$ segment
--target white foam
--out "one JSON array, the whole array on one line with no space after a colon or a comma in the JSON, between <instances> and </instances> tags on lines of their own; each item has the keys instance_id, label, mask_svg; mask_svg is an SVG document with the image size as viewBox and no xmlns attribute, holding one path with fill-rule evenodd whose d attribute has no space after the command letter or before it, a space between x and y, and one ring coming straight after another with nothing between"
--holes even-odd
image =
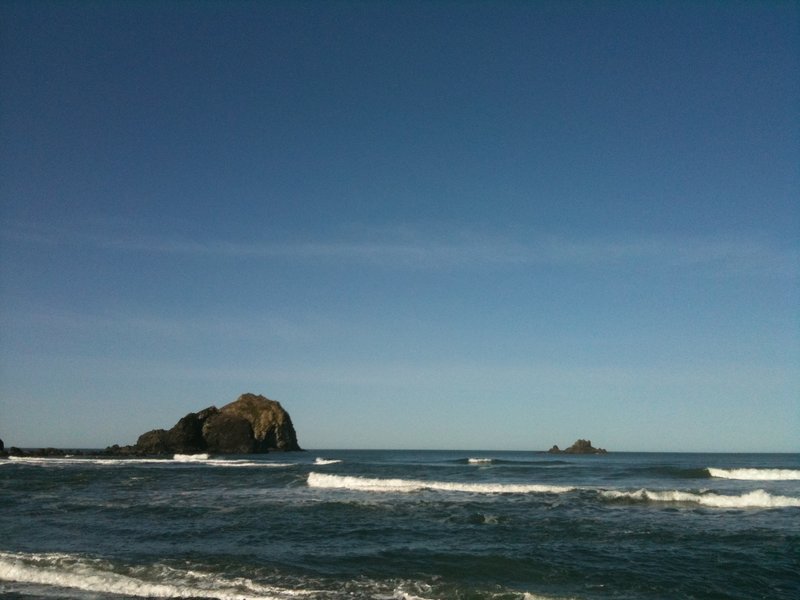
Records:
<instances>
[{"instance_id":1,"label":"white foam","mask_svg":"<svg viewBox=\"0 0 800 600\"><path fill-rule=\"evenodd\" d=\"M489 458L468 458L468 463L471 464L489 464L493 463L493 459Z\"/></svg>"},{"instance_id":2,"label":"white foam","mask_svg":"<svg viewBox=\"0 0 800 600\"><path fill-rule=\"evenodd\" d=\"M211 466L235 468L240 467L248 468L252 467L265 468L284 468L296 466L296 463L278 463L259 461L251 461L244 459L210 459L202 462L202 464Z\"/></svg>"},{"instance_id":3,"label":"white foam","mask_svg":"<svg viewBox=\"0 0 800 600\"><path fill-rule=\"evenodd\" d=\"M163 463L172 462L170 459L115 459L95 458L39 457L17 456L10 456L10 461L20 464L45 467L50 466L79 465L115 465L130 464Z\"/></svg>"},{"instance_id":4,"label":"white foam","mask_svg":"<svg viewBox=\"0 0 800 600\"><path fill-rule=\"evenodd\" d=\"M786 469L765 469L749 468L725 469L708 467L707 470L712 477L729 479L742 480L764 481L773 480L800 480L800 470Z\"/></svg>"},{"instance_id":5,"label":"white foam","mask_svg":"<svg viewBox=\"0 0 800 600\"><path fill-rule=\"evenodd\" d=\"M641 489L634 492L610 490L600 492L602 496L611 499L624 499L642 501L686 503L692 503L715 508L771 508L800 507L800 498L793 497L772 495L764 490L757 490L739 495L723 495L709 492L703 493L686 492L677 490L655 491Z\"/></svg>"},{"instance_id":6,"label":"white foam","mask_svg":"<svg viewBox=\"0 0 800 600\"><path fill-rule=\"evenodd\" d=\"M438 597L430 585L426 584L413 583L409 586L415 588L413 592L405 590L402 585L397 587L391 596L387 594L382 594L376 590L368 595L377 600L427 600ZM577 600L573 597L565 597L547 596L525 592L521 594L517 593L511 593L498 592L488 594L493 598L518 598L518 600ZM420 593L426 594L423 597Z\"/></svg>"},{"instance_id":7,"label":"white foam","mask_svg":"<svg viewBox=\"0 0 800 600\"><path fill-rule=\"evenodd\" d=\"M283 468L294 466L298 463L283 463L260 461L255 461L244 459L211 459L208 454L185 455L177 454L172 458L90 458L8 457L15 463L37 466L47 467L71 465L95 465L112 467L119 466L133 466L153 464L162 465L169 465L173 464L188 465L194 464L221 467L233 467Z\"/></svg>"},{"instance_id":8,"label":"white foam","mask_svg":"<svg viewBox=\"0 0 800 600\"><path fill-rule=\"evenodd\" d=\"M398 588L396 589L391 597L396 600L429 600L421 596L410 593Z\"/></svg>"},{"instance_id":9,"label":"white foam","mask_svg":"<svg viewBox=\"0 0 800 600\"><path fill-rule=\"evenodd\" d=\"M488 494L563 493L571 491L573 487L532 484L484 483L470 483L400 479L372 478L333 475L311 472L308 476L308 485L313 488L344 489L372 492L401 492L405 493L426 490Z\"/></svg>"},{"instance_id":10,"label":"white foam","mask_svg":"<svg viewBox=\"0 0 800 600\"><path fill-rule=\"evenodd\" d=\"M175 454L173 458L174 462L197 462L208 461L210 455L206 453L199 453L197 454Z\"/></svg>"},{"instance_id":11,"label":"white foam","mask_svg":"<svg viewBox=\"0 0 800 600\"><path fill-rule=\"evenodd\" d=\"M280 600L315 593L310 590L293 590L261 585L245 578L225 578L217 574L198 571L182 571L165 566L137 567L117 567L103 560L58 553L33 554L0 552L0 581L9 581L83 590L89 592L153 598L182 598L201 597L222 600Z\"/></svg>"},{"instance_id":12,"label":"white foam","mask_svg":"<svg viewBox=\"0 0 800 600\"><path fill-rule=\"evenodd\" d=\"M566 598L566 597L562 598L558 598L551 596L545 596L537 594L533 594L526 591L522 596L522 600L574 600L573 597Z\"/></svg>"},{"instance_id":13,"label":"white foam","mask_svg":"<svg viewBox=\"0 0 800 600\"><path fill-rule=\"evenodd\" d=\"M320 457L316 457L314 464L319 466L326 465L337 464L343 462L342 460L336 459L328 459Z\"/></svg>"}]
</instances>

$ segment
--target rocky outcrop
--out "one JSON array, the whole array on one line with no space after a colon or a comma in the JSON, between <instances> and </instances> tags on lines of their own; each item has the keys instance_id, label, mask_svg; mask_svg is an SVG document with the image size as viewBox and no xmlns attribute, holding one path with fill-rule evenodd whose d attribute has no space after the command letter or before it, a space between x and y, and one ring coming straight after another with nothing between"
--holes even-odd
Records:
<instances>
[{"instance_id":1,"label":"rocky outcrop","mask_svg":"<svg viewBox=\"0 0 800 600\"><path fill-rule=\"evenodd\" d=\"M2 439L0 439L0 458L7 458L8 456L9 455L5 452L4 445Z\"/></svg>"},{"instance_id":2,"label":"rocky outcrop","mask_svg":"<svg viewBox=\"0 0 800 600\"><path fill-rule=\"evenodd\" d=\"M80 450L68 450L50 447L24 450L14 446L13 446L8 449L7 456L20 457L55 458L69 456L84 455L85 453Z\"/></svg>"},{"instance_id":3,"label":"rocky outcrop","mask_svg":"<svg viewBox=\"0 0 800 600\"><path fill-rule=\"evenodd\" d=\"M592 445L590 440L579 439L570 447L564 450L560 450L556 444L547 452L555 454L606 454L607 450L600 448L594 448Z\"/></svg>"},{"instance_id":4,"label":"rocky outcrop","mask_svg":"<svg viewBox=\"0 0 800 600\"><path fill-rule=\"evenodd\" d=\"M174 452L173 446L170 439L169 432L162 429L152 430L143 434L139 437L135 446L136 450L143 454L159 454L169 452Z\"/></svg>"},{"instance_id":5,"label":"rocky outcrop","mask_svg":"<svg viewBox=\"0 0 800 600\"><path fill-rule=\"evenodd\" d=\"M278 402L268 399L263 396L251 394L244 394L235 401L223 407L220 412L224 414L236 415L248 421L252 428L255 441L255 452L261 452L269 449L290 450L300 450L294 428L289 415Z\"/></svg>"},{"instance_id":6,"label":"rocky outcrop","mask_svg":"<svg viewBox=\"0 0 800 600\"><path fill-rule=\"evenodd\" d=\"M220 412L208 418L203 427L203 437L206 444L205 449L218 453L246 454L258 451L267 452L270 448L259 448L257 444L251 424L248 420L235 414Z\"/></svg>"},{"instance_id":7,"label":"rocky outcrop","mask_svg":"<svg viewBox=\"0 0 800 600\"><path fill-rule=\"evenodd\" d=\"M290 417L278 402L259 395L243 394L237 400L218 409L213 406L196 413L190 413L183 417L170 430L158 429L141 434L134 446L114 446L107 448L106 453L128 455L189 454L202 452L240 454L269 452L274 450L297 451L301 449Z\"/></svg>"}]
</instances>

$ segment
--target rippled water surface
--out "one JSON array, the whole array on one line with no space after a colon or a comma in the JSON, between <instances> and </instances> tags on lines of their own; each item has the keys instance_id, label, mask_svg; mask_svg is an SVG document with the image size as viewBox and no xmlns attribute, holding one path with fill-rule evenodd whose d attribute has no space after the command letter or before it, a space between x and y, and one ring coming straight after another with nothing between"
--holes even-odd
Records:
<instances>
[{"instance_id":1,"label":"rippled water surface","mask_svg":"<svg viewBox=\"0 0 800 600\"><path fill-rule=\"evenodd\" d=\"M21 459L0 461L0 595L4 598L114 599L152 597L269 599L308 598L337 600L365 598L533 600L539 598L741 598L800 599L800 455L668 454L619 454L578 456L501 452L321 451L239 457L177 456L171 459Z\"/></svg>"}]
</instances>

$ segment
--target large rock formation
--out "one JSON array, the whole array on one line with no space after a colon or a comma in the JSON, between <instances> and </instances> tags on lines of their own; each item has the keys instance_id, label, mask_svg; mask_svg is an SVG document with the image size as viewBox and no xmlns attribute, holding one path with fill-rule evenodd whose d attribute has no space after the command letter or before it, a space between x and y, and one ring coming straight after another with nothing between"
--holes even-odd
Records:
<instances>
[{"instance_id":1,"label":"large rock formation","mask_svg":"<svg viewBox=\"0 0 800 600\"><path fill-rule=\"evenodd\" d=\"M220 409L220 413L243 418L251 425L255 442L254 451L258 452L270 449L289 450L300 450L295 431L288 413L283 409L279 403L253 394L244 394L235 401Z\"/></svg>"},{"instance_id":2,"label":"large rock formation","mask_svg":"<svg viewBox=\"0 0 800 600\"><path fill-rule=\"evenodd\" d=\"M196 413L190 413L182 418L170 430L158 429L141 434L134 446L112 446L106 450L112 454L150 455L155 454L187 454L203 452L239 454L268 452L274 450L301 451L290 416L279 403L262 396L247 393L241 396L235 401L218 409L213 406Z\"/></svg>"},{"instance_id":3,"label":"large rock formation","mask_svg":"<svg viewBox=\"0 0 800 600\"><path fill-rule=\"evenodd\" d=\"M608 452L605 449L593 447L590 440L579 439L570 447L564 450L560 450L556 444L547 452L556 454L560 453L571 454L604 454Z\"/></svg>"},{"instance_id":4,"label":"large rock formation","mask_svg":"<svg viewBox=\"0 0 800 600\"><path fill-rule=\"evenodd\" d=\"M218 412L207 419L203 426L203 436L208 450L220 453L246 454L258 451L263 452L270 451L267 447L259 448L254 437L253 427L248 420L237 415L223 412Z\"/></svg>"}]
</instances>

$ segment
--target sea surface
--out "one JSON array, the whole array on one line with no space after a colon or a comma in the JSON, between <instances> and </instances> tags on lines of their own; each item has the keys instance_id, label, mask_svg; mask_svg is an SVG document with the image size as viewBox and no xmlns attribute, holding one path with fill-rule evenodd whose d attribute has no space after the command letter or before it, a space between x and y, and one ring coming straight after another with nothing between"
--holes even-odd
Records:
<instances>
[{"instance_id":1,"label":"sea surface","mask_svg":"<svg viewBox=\"0 0 800 600\"><path fill-rule=\"evenodd\" d=\"M341 450L247 456L180 456L168 459L29 458L0 461L0 598L59 598L82 600L153 598L183 598L308 600L400 600L675 599L800 599L800 455L612 453L604 456L572 456L530 452L346 451Z\"/></svg>"}]
</instances>

